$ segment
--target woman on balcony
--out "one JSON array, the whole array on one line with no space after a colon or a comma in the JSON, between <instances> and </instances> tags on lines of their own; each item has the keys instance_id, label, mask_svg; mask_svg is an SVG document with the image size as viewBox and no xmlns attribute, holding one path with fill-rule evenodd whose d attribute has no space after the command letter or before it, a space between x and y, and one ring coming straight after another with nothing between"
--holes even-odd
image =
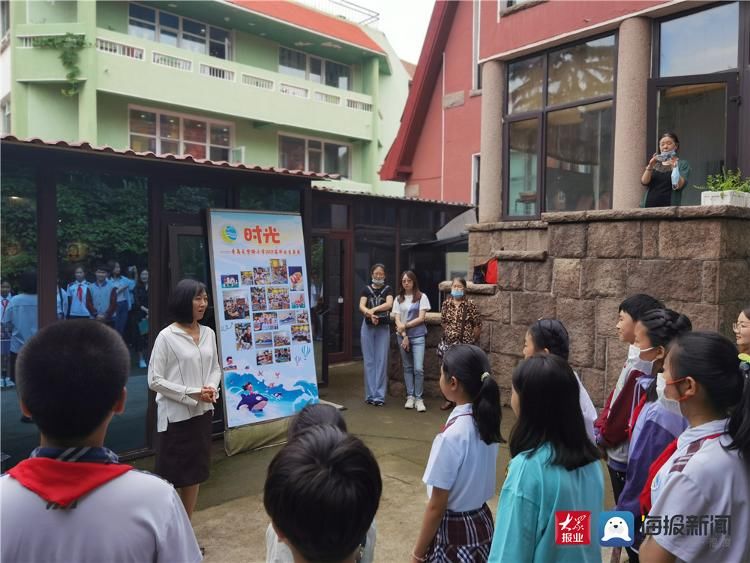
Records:
<instances>
[{"instance_id":1,"label":"woman on balcony","mask_svg":"<svg viewBox=\"0 0 750 563\"><path fill-rule=\"evenodd\" d=\"M642 185L648 187L642 202L642 207L662 207L674 205L680 205L682 197L682 191L687 184L690 171L690 166L688 162L678 157L679 140L676 134L671 132L665 132L661 137L659 143L659 152L655 153L649 161L642 175L641 180Z\"/></svg>"}]
</instances>

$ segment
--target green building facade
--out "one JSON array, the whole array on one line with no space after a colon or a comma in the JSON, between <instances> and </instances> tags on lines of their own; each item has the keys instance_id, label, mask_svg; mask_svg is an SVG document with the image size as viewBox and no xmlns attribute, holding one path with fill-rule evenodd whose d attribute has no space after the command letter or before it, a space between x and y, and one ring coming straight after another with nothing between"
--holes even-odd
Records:
<instances>
[{"instance_id":1,"label":"green building facade","mask_svg":"<svg viewBox=\"0 0 750 563\"><path fill-rule=\"evenodd\" d=\"M165 154L187 154L201 158L340 174L343 179L326 183L327 187L387 195L403 195L402 183L380 181L377 173L395 136L408 91L409 75L382 33L290 2L130 2L79 0L14 0L3 3L5 34L1 65L10 67L10 82L2 87L3 132L22 138L35 137ZM299 12L310 14L309 24L299 25ZM65 65L63 58L77 58L77 63ZM285 18L295 11L298 18Z\"/></svg>"}]
</instances>

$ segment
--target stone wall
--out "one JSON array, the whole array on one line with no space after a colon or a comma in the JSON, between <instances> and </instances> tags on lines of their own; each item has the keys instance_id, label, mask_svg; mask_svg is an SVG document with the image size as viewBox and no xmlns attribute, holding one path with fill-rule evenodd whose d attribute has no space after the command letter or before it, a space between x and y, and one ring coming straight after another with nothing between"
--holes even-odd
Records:
<instances>
[{"instance_id":1,"label":"stone wall","mask_svg":"<svg viewBox=\"0 0 750 563\"><path fill-rule=\"evenodd\" d=\"M520 360L526 328L539 317L558 318L566 325L571 337L570 360L597 406L602 406L625 361L627 346L618 340L615 327L619 303L630 294L645 292L664 301L667 306L690 316L694 329L717 330L731 337L731 327L740 309L750 303L750 209L724 206L545 213L541 221L486 223L469 227L470 266L486 262L492 256L499 257L499 279L496 286L470 284L468 294L477 304L483 316L481 344L490 357L494 375L502 388L504 402L508 403L512 370ZM391 349L391 393L403 394L398 349ZM425 370L431 396L436 392L437 361L433 350L427 350ZM432 328L429 339L436 347L440 329Z\"/></svg>"}]
</instances>

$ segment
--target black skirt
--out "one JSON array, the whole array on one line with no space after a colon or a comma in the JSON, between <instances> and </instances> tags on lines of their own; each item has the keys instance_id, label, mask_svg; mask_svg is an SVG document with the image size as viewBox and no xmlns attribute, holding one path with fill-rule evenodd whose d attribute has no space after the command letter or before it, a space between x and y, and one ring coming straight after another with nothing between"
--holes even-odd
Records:
<instances>
[{"instance_id":1,"label":"black skirt","mask_svg":"<svg viewBox=\"0 0 750 563\"><path fill-rule=\"evenodd\" d=\"M201 415L179 422L170 422L166 431L158 433L155 472L178 488L202 483L208 479L210 467L211 433L213 411L209 411Z\"/></svg>"}]
</instances>

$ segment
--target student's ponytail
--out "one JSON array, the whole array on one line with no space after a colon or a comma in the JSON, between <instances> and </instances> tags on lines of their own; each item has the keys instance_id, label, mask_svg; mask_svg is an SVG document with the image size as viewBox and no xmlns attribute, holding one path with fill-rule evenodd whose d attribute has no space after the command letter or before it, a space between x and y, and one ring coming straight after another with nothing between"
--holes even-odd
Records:
<instances>
[{"instance_id":1,"label":"student's ponytail","mask_svg":"<svg viewBox=\"0 0 750 563\"><path fill-rule=\"evenodd\" d=\"M733 440L727 449L732 450L736 449L748 468L750 470L750 365L746 362L742 362L739 367L739 375L741 379L742 391L739 403L733 408L728 425L727 431L731 435Z\"/></svg>"},{"instance_id":2,"label":"student's ponytail","mask_svg":"<svg viewBox=\"0 0 750 563\"><path fill-rule=\"evenodd\" d=\"M729 418L726 431L733 438L726 450L737 450L741 459L750 469L750 383L748 383L748 372L741 364L735 344L720 334L712 332L689 332L678 338L670 348L671 379L690 376L703 386L714 408Z\"/></svg>"},{"instance_id":3,"label":"student's ponytail","mask_svg":"<svg viewBox=\"0 0 750 563\"><path fill-rule=\"evenodd\" d=\"M466 344L450 346L446 351L443 360L443 373L446 378L455 377L461 384L466 392L472 399L472 415L482 440L488 444L505 442L500 433L500 426L502 414L500 403L500 392L497 384L490 373L490 365L489 360L483 350L477 346Z\"/></svg>"}]
</instances>

